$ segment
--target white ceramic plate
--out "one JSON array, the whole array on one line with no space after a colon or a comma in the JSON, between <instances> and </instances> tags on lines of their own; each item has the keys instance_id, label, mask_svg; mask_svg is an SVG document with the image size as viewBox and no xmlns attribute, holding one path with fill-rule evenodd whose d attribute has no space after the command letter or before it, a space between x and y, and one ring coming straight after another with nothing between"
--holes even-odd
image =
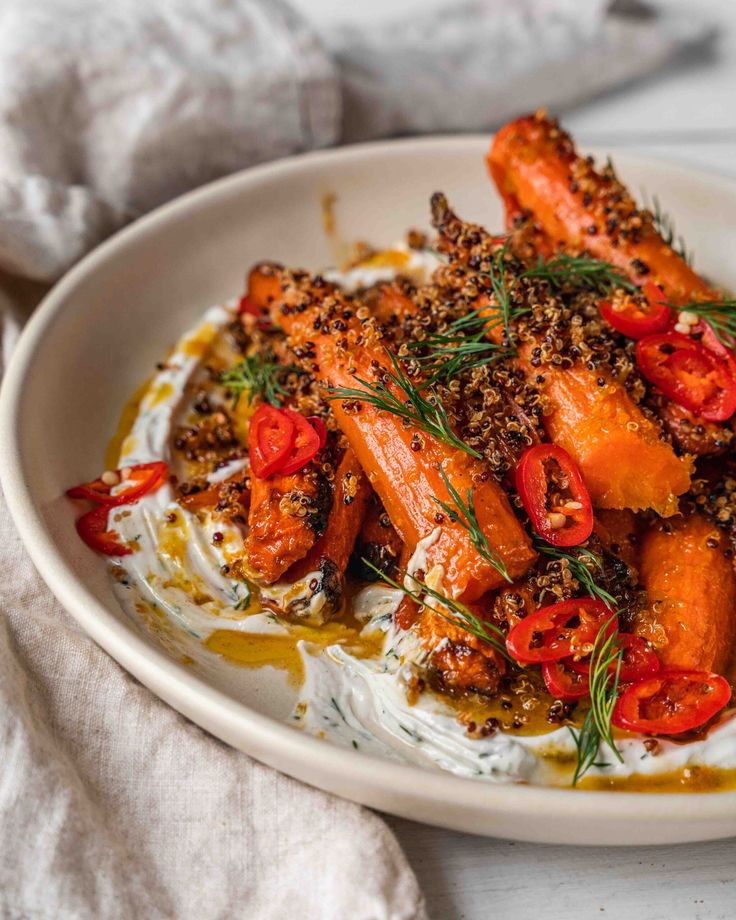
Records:
<instances>
[{"instance_id":1,"label":"white ceramic plate","mask_svg":"<svg viewBox=\"0 0 736 920\"><path fill-rule=\"evenodd\" d=\"M201 672L174 661L140 626L123 615L112 594L103 560L88 551L74 533L74 510L62 494L69 485L96 475L123 405L181 333L194 323L206 306L239 294L247 266L264 257L316 269L330 263L334 256L322 229L321 198L327 191L337 195L337 223L341 237L388 244L401 237L408 226L427 226L429 194L442 188L461 215L500 228L501 207L485 173L483 160L488 138L458 137L381 143L301 156L247 171L195 191L132 225L84 259L49 294L22 336L4 384L0 412L2 480L15 522L39 571L64 606L102 647L166 702L228 743L291 775L342 796L406 817L469 832L548 843L627 844L680 842L736 835L736 792L702 795L626 794L490 784L377 759L309 737L279 721L289 710L293 696L281 674L270 669L252 671L227 665ZM722 283L736 287L736 182L665 164L617 156L620 172L633 189L657 193L696 253L698 267Z\"/></svg>"}]
</instances>

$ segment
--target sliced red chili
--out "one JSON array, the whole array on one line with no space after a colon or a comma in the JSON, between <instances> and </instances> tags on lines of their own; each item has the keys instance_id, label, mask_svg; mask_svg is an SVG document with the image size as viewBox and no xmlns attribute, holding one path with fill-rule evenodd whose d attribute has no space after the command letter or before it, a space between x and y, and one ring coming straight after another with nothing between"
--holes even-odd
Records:
<instances>
[{"instance_id":1,"label":"sliced red chili","mask_svg":"<svg viewBox=\"0 0 736 920\"><path fill-rule=\"evenodd\" d=\"M527 616L512 628L507 637L506 644L510 655L521 664L556 661L575 655L589 654L600 629L608 621L607 632L617 628L617 618L601 601L591 598L575 598L542 608Z\"/></svg>"},{"instance_id":2,"label":"sliced red chili","mask_svg":"<svg viewBox=\"0 0 736 920\"><path fill-rule=\"evenodd\" d=\"M584 542L593 531L593 513L590 497L576 464L563 448L552 444L540 444L530 448L523 454L516 471L516 487L533 526L537 533L550 543L557 546L573 546Z\"/></svg>"},{"instance_id":3,"label":"sliced red chili","mask_svg":"<svg viewBox=\"0 0 736 920\"><path fill-rule=\"evenodd\" d=\"M291 451L286 459L280 466L278 472L284 475L289 475L303 468L317 453L320 449L320 435L312 423L305 417L290 409L282 409L281 412L287 416L293 423L295 430L295 440Z\"/></svg>"},{"instance_id":4,"label":"sliced red chili","mask_svg":"<svg viewBox=\"0 0 736 920\"><path fill-rule=\"evenodd\" d=\"M76 523L76 528L83 541L92 549L105 555L114 556L120 556L132 554L132 548L120 542L118 534L108 527L109 506L98 506L78 519Z\"/></svg>"},{"instance_id":5,"label":"sliced red chili","mask_svg":"<svg viewBox=\"0 0 736 920\"><path fill-rule=\"evenodd\" d=\"M635 683L624 689L615 706L612 718L613 725L629 731L653 734L679 734L702 726L726 706L731 697L731 688L727 680L719 675L705 672L666 670L655 676Z\"/></svg>"},{"instance_id":6,"label":"sliced red chili","mask_svg":"<svg viewBox=\"0 0 736 920\"><path fill-rule=\"evenodd\" d=\"M728 419L736 410L736 381L727 362L714 352L686 336L671 332L645 337L637 343L637 362L643 375L674 402L710 421L722 421Z\"/></svg>"},{"instance_id":7,"label":"sliced red chili","mask_svg":"<svg viewBox=\"0 0 736 920\"><path fill-rule=\"evenodd\" d=\"M670 326L672 319L672 312L667 303L663 290L652 282L648 282L641 288L645 299L644 303L631 297L614 304L607 300L599 302L599 311L608 324L629 338L638 339L648 335L666 331Z\"/></svg>"},{"instance_id":8,"label":"sliced red chili","mask_svg":"<svg viewBox=\"0 0 736 920\"><path fill-rule=\"evenodd\" d=\"M153 491L165 482L168 472L167 464L161 460L124 468L127 476L123 478L123 469L115 471L123 487L113 494L112 490L115 486L106 483L99 479L68 489L66 495L71 498L88 500L109 507L133 503L148 493Z\"/></svg>"},{"instance_id":9,"label":"sliced red chili","mask_svg":"<svg viewBox=\"0 0 736 920\"><path fill-rule=\"evenodd\" d=\"M542 675L548 691L554 698L566 701L576 701L589 695L589 682L587 677L571 669L568 661L544 661L542 665Z\"/></svg>"},{"instance_id":10,"label":"sliced red chili","mask_svg":"<svg viewBox=\"0 0 736 920\"><path fill-rule=\"evenodd\" d=\"M661 667L660 662L653 648L641 637L621 632L616 641L616 647L622 649L623 653L619 675L620 681L624 683L641 680L652 676L658 673ZM579 674L587 676L590 670L590 664L588 659L571 660L566 663L570 669ZM610 675L615 675L617 665L615 661L608 666Z\"/></svg>"},{"instance_id":11,"label":"sliced red chili","mask_svg":"<svg viewBox=\"0 0 736 920\"><path fill-rule=\"evenodd\" d=\"M249 431L249 452L251 468L255 476L264 480L278 471L289 456L295 443L296 431L292 418L283 411L269 405L265 404L258 408L251 419Z\"/></svg>"},{"instance_id":12,"label":"sliced red chili","mask_svg":"<svg viewBox=\"0 0 736 920\"><path fill-rule=\"evenodd\" d=\"M312 415L314 416L306 416L307 420L316 431L319 438L319 447L320 451L325 445L327 440L327 429L323 420L318 416Z\"/></svg>"}]
</instances>

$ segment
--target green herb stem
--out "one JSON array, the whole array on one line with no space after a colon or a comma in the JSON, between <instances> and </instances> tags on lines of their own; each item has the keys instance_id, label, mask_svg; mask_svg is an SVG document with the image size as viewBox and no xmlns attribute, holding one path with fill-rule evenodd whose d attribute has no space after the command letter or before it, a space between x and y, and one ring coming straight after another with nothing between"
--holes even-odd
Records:
<instances>
[{"instance_id":1,"label":"green herb stem","mask_svg":"<svg viewBox=\"0 0 736 920\"><path fill-rule=\"evenodd\" d=\"M433 501L439 505L452 521L459 524L467 531L472 544L482 558L492 566L507 582L511 583L512 579L504 562L496 550L492 548L478 521L473 499L473 489L467 489L465 501L449 480L443 468L440 466L440 473L452 501L451 505L433 496Z\"/></svg>"},{"instance_id":2,"label":"green herb stem","mask_svg":"<svg viewBox=\"0 0 736 920\"><path fill-rule=\"evenodd\" d=\"M385 382L374 383L355 377L361 388L341 387L333 388L327 395L327 400L346 400L369 404L381 410L395 415L447 445L476 458L481 458L481 454L462 441L453 431L448 415L433 387L425 384L421 389L416 387L404 372L398 360L392 353L387 352L394 370L385 372L397 393Z\"/></svg>"},{"instance_id":3,"label":"green herb stem","mask_svg":"<svg viewBox=\"0 0 736 920\"><path fill-rule=\"evenodd\" d=\"M401 572L402 577L416 585L418 590L413 590L402 583L396 581L373 565L370 561L364 558L363 562L391 587L401 591L419 605L427 608L449 623L470 633L488 644L508 661L514 663L506 649L504 633L493 624L480 619L467 607L459 601L446 597L409 573ZM427 596L436 601L439 606L430 605L427 601Z\"/></svg>"}]
</instances>

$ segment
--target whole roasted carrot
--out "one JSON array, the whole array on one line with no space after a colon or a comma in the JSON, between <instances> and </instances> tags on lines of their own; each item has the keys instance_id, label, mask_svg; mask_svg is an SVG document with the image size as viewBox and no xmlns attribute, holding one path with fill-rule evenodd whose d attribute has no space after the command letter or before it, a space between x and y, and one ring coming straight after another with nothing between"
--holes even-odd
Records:
<instances>
[{"instance_id":1,"label":"whole roasted carrot","mask_svg":"<svg viewBox=\"0 0 736 920\"><path fill-rule=\"evenodd\" d=\"M731 561L724 556L725 535L701 515L695 513L652 526L643 539L639 566L640 580L648 598L647 608L639 614L635 624L635 632L653 642L665 667L723 672L731 658L736 637L736 579Z\"/></svg>"},{"instance_id":2,"label":"whole roasted carrot","mask_svg":"<svg viewBox=\"0 0 736 920\"><path fill-rule=\"evenodd\" d=\"M659 234L649 214L639 209L630 194L609 168L599 172L594 169L592 161L577 154L572 139L552 120L541 114L516 119L496 134L487 158L489 171L507 207L529 210L552 242L573 250L583 250L616 266L638 284L653 280L661 286L672 303L679 304L694 300L712 300L720 297Z\"/></svg>"},{"instance_id":3,"label":"whole roasted carrot","mask_svg":"<svg viewBox=\"0 0 736 920\"><path fill-rule=\"evenodd\" d=\"M464 500L470 492L480 531L511 577L523 574L536 556L501 487L490 476L483 462L408 423L396 414L357 399L333 400L332 411L368 478L386 508L401 539L413 550L419 548L423 570L442 565L444 588L453 596L471 600L506 582L500 568L483 557L471 540L468 530L442 511L436 500L452 502L445 477ZM376 326L365 307L358 309L335 288L305 276L280 273L281 298L271 305L271 317L288 335L296 358L320 379L328 395L337 388L368 390L358 381L384 381L392 368Z\"/></svg>"},{"instance_id":4,"label":"whole roasted carrot","mask_svg":"<svg viewBox=\"0 0 736 920\"><path fill-rule=\"evenodd\" d=\"M535 340L519 343L516 364L545 397L547 408L542 421L550 440L567 450L579 466L594 505L603 508L641 510L652 509L665 516L677 512L677 496L687 491L690 483L691 462L675 454L670 444L663 440L660 427L642 412L622 385L604 368L591 369L579 361L569 367L552 364L535 365L534 351L538 344ZM433 197L433 223L440 233L440 245L453 261L463 265L492 241L482 227L462 222L450 209L443 195ZM489 294L480 294L475 306L489 318L487 336L500 342L504 333L496 300Z\"/></svg>"}]
</instances>

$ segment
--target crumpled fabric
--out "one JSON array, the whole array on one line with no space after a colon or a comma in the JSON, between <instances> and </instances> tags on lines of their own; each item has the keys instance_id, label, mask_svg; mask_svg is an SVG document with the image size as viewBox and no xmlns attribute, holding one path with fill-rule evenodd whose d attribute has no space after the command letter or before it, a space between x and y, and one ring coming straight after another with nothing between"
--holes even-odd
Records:
<instances>
[{"instance_id":1,"label":"crumpled fabric","mask_svg":"<svg viewBox=\"0 0 736 920\"><path fill-rule=\"evenodd\" d=\"M381 818L366 809L307 786L261 764L222 743L163 703L99 649L58 603L35 570L11 522L4 497L0 496L0 831L0 919L7 920L282 920L293 915L306 920L426 920L422 895L396 839ZM4 311L3 345L11 345L17 331L9 311Z\"/></svg>"},{"instance_id":2,"label":"crumpled fabric","mask_svg":"<svg viewBox=\"0 0 736 920\"><path fill-rule=\"evenodd\" d=\"M710 34L693 9L686 18L662 11L655 16L630 1L610 8L608 0L469 0L434 5L421 13L395 17L354 27L325 24L312 27L280 0L3 0L0 13L0 270L51 282L114 230L150 209L202 183L263 161L335 143L412 133L488 129L521 112L546 104L557 111L661 66L687 44L702 41Z\"/></svg>"}]
</instances>

